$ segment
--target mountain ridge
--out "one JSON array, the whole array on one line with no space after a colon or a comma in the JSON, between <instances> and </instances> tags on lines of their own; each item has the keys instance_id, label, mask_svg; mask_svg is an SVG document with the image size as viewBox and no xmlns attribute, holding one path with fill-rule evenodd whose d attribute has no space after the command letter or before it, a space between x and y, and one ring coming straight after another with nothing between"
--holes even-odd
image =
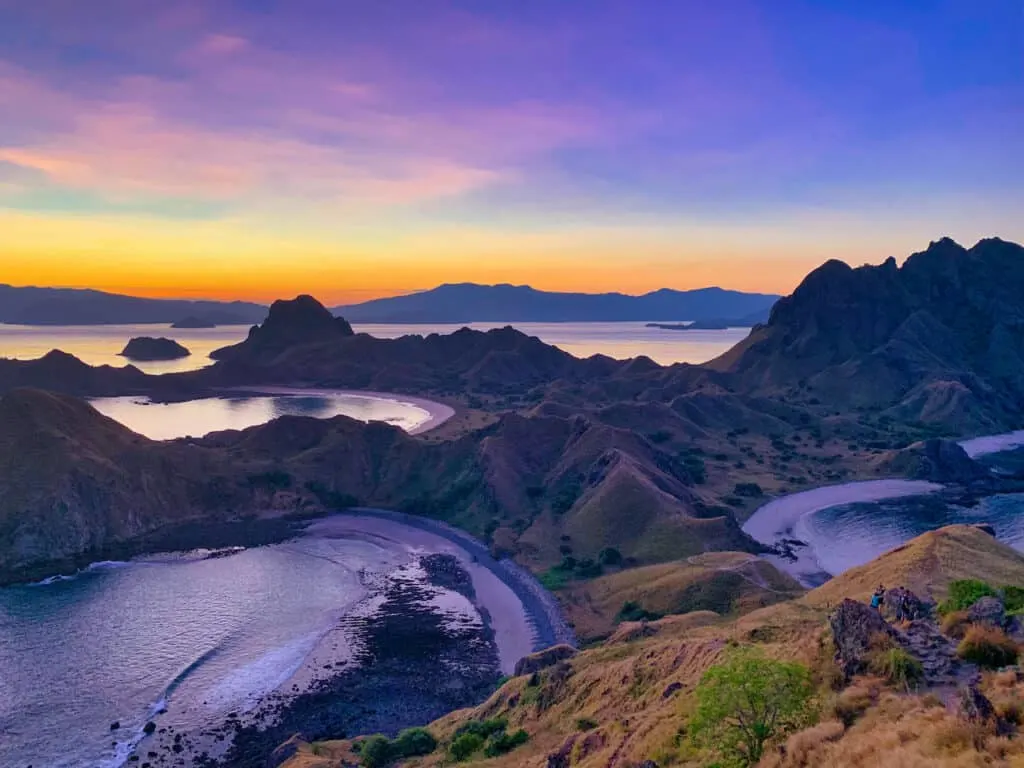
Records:
<instances>
[{"instance_id":1,"label":"mountain ridge","mask_svg":"<svg viewBox=\"0 0 1024 768\"><path fill-rule=\"evenodd\" d=\"M727 318L767 317L768 310L779 297L772 294L749 293L713 287L682 291L665 288L638 295L631 295L618 292L594 293L541 291L528 285L460 283L447 283L428 290L405 295L334 307L332 311L355 323L455 323L478 322L587 322L704 320Z\"/></svg>"}]
</instances>

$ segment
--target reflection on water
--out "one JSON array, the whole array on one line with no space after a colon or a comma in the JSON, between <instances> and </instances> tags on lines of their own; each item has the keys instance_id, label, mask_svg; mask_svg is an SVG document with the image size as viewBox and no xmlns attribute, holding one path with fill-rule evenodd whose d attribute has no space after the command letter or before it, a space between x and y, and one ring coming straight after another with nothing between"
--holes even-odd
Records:
<instances>
[{"instance_id":1,"label":"reflection on water","mask_svg":"<svg viewBox=\"0 0 1024 768\"><path fill-rule=\"evenodd\" d=\"M949 506L940 500L921 497L888 502L846 505L823 510L804 518L797 534L812 546L819 563L825 571L835 575L867 562L925 532L948 525L985 523L992 524L1000 541L1024 552L1024 494L1006 494L983 499L978 506L968 509Z\"/></svg>"},{"instance_id":2,"label":"reflection on water","mask_svg":"<svg viewBox=\"0 0 1024 768\"><path fill-rule=\"evenodd\" d=\"M118 355L130 338L140 336L162 336L174 339L190 350L191 356L180 360L132 363L146 372L156 374L192 370L211 364L208 356L213 350L244 340L249 326L224 326L212 329L173 329L166 325L46 326L21 326L0 324L0 357L23 359L39 358L55 348L76 356L91 365L125 366L128 361ZM749 329L675 331L647 328L643 322L586 323L514 323L518 329L579 357L601 354L620 359L644 355L661 364L705 362L723 353L747 335ZM356 324L354 330L382 338L394 338L410 334L451 333L465 326L458 324ZM473 323L467 327L482 331L505 326L509 323Z\"/></svg>"},{"instance_id":3,"label":"reflection on water","mask_svg":"<svg viewBox=\"0 0 1024 768\"><path fill-rule=\"evenodd\" d=\"M130 362L118 354L131 338L141 336L159 336L171 338L179 342L192 353L189 357L171 361L131 362L146 373L159 374L192 370L212 364L208 356L213 350L242 341L248 332L248 326L223 326L211 329L173 329L168 325L45 326L24 326L0 324L0 357L20 359L33 359L41 357L51 350L58 349L73 355L91 365L125 366Z\"/></svg>"},{"instance_id":4,"label":"reflection on water","mask_svg":"<svg viewBox=\"0 0 1024 768\"><path fill-rule=\"evenodd\" d=\"M207 398L185 402L160 404L150 402L146 397L118 397L93 399L91 403L97 410L123 424L134 431L152 439L163 440L188 436L199 437L215 431L245 429L285 415L295 415L323 418L344 415L362 421L385 421L410 432L431 417L426 410L410 403L385 398L350 394L319 394L314 396L277 395L273 396L251 395Z\"/></svg>"}]
</instances>

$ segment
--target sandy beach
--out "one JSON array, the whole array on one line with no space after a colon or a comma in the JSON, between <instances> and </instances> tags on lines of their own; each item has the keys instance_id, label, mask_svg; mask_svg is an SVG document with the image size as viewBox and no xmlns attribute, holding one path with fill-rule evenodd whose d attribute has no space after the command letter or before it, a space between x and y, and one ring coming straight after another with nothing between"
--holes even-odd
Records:
<instances>
[{"instance_id":1,"label":"sandy beach","mask_svg":"<svg viewBox=\"0 0 1024 768\"><path fill-rule=\"evenodd\" d=\"M801 521L811 514L835 506L861 502L872 502L932 493L943 489L942 485L925 481L893 479L855 482L823 487L782 497L761 506L743 526L743 531L762 544L773 546L785 540L803 540L800 531ZM794 543L788 548L795 559L774 555L764 556L775 566L791 575L806 586L816 586L834 575L825 571L818 562L811 547Z\"/></svg>"},{"instance_id":2,"label":"sandy beach","mask_svg":"<svg viewBox=\"0 0 1024 768\"><path fill-rule=\"evenodd\" d=\"M254 394L300 396L342 396L393 401L412 406L424 412L424 420L408 431L412 435L425 433L441 425L455 415L455 409L445 404L423 398L409 395L361 390L347 390L312 388L264 387L232 387L230 391L242 391Z\"/></svg>"},{"instance_id":3,"label":"sandy beach","mask_svg":"<svg viewBox=\"0 0 1024 768\"><path fill-rule=\"evenodd\" d=\"M339 514L316 521L305 530L308 535L358 537L372 537L400 543L411 551L424 554L441 553L455 555L472 579L478 609L487 613L494 634L503 673L510 674L518 660L534 651L536 646L543 643L537 630L539 618L531 615L523 601L496 569L482 562L476 553L472 553L450 538L418 526L412 526L391 518L391 513L367 511L367 514Z\"/></svg>"},{"instance_id":4,"label":"sandy beach","mask_svg":"<svg viewBox=\"0 0 1024 768\"><path fill-rule=\"evenodd\" d=\"M989 436L983 436L966 440L960 441L959 444L971 458L992 454L1024 447L1024 429L1012 432Z\"/></svg>"}]
</instances>

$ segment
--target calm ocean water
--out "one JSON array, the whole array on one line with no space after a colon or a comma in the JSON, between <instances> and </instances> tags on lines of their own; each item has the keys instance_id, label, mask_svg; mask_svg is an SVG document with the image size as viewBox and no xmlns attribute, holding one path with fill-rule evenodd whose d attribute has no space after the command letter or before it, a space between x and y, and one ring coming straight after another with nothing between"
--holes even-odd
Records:
<instances>
[{"instance_id":1,"label":"calm ocean water","mask_svg":"<svg viewBox=\"0 0 1024 768\"><path fill-rule=\"evenodd\" d=\"M1004 494L983 499L978 506L969 509L920 502L912 498L887 502L845 505L822 510L803 519L797 533L798 538L806 540L813 548L819 564L826 572L836 575L866 562L929 530L953 524L989 523L993 526L999 539L1018 550L1024 552L1024 494Z\"/></svg>"},{"instance_id":2,"label":"calm ocean water","mask_svg":"<svg viewBox=\"0 0 1024 768\"><path fill-rule=\"evenodd\" d=\"M0 767L90 768L122 765L147 721L193 733L220 724L229 712L249 712L263 695L278 689L286 691L305 658L345 612L368 594L359 579L360 568L384 573L408 561L412 552L395 541L305 537L290 542L248 550L232 556L201 560L182 558L159 561L102 565L73 578L40 585L0 588ZM109 729L115 720L122 725L116 732Z\"/></svg>"},{"instance_id":3,"label":"calm ocean water","mask_svg":"<svg viewBox=\"0 0 1024 768\"><path fill-rule=\"evenodd\" d=\"M93 365L107 364L121 367L128 362L117 354L131 337L144 335L170 337L180 342L193 353L183 360L136 363L137 367L149 373L161 373L191 370L210 364L209 353L218 348L241 341L248 332L248 326L225 326L212 329L175 329L160 325L62 326L17 326L0 324L0 357L24 359L38 358L53 349L61 349ZM720 355L747 335L749 329L670 331L648 328L641 322L615 323L518 323L515 327L582 358L599 353L620 359L645 355L662 364L680 362L701 363ZM364 324L355 326L355 330L384 338L392 338L409 334L452 333L462 325L420 325ZM480 330L502 327L502 323L481 323L468 326Z\"/></svg>"},{"instance_id":4,"label":"calm ocean water","mask_svg":"<svg viewBox=\"0 0 1024 768\"><path fill-rule=\"evenodd\" d=\"M424 408L396 399L343 394L296 395L263 396L259 395L236 395L165 404L151 403L146 397L117 397L92 399L91 403L96 409L133 430L152 439L161 440L188 436L199 437L211 432L230 429L242 429L264 423L284 415L298 415L322 418L344 415L363 421L384 421L409 431L423 424L431 416Z\"/></svg>"}]
</instances>

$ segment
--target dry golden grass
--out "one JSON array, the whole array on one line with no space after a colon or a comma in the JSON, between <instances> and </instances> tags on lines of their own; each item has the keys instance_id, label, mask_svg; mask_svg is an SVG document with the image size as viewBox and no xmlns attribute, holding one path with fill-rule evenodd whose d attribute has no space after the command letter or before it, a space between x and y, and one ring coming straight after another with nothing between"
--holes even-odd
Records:
<instances>
[{"instance_id":1,"label":"dry golden grass","mask_svg":"<svg viewBox=\"0 0 1024 768\"><path fill-rule=\"evenodd\" d=\"M823 607L837 604L844 598L867 600L880 582L889 587L902 585L920 595L939 600L945 597L949 583L955 580L971 578L998 585L1024 583L1024 556L980 530L970 526L956 525L928 532L864 565L850 570L809 593L804 599L808 604Z\"/></svg>"},{"instance_id":2,"label":"dry golden grass","mask_svg":"<svg viewBox=\"0 0 1024 768\"><path fill-rule=\"evenodd\" d=\"M588 640L609 635L616 628L616 617L625 603L632 602L648 612L663 615L713 611L720 615L737 615L798 596L803 591L799 584L760 558L740 552L719 552L699 555L686 560L631 569L572 585L560 594L562 604L581 639Z\"/></svg>"}]
</instances>

